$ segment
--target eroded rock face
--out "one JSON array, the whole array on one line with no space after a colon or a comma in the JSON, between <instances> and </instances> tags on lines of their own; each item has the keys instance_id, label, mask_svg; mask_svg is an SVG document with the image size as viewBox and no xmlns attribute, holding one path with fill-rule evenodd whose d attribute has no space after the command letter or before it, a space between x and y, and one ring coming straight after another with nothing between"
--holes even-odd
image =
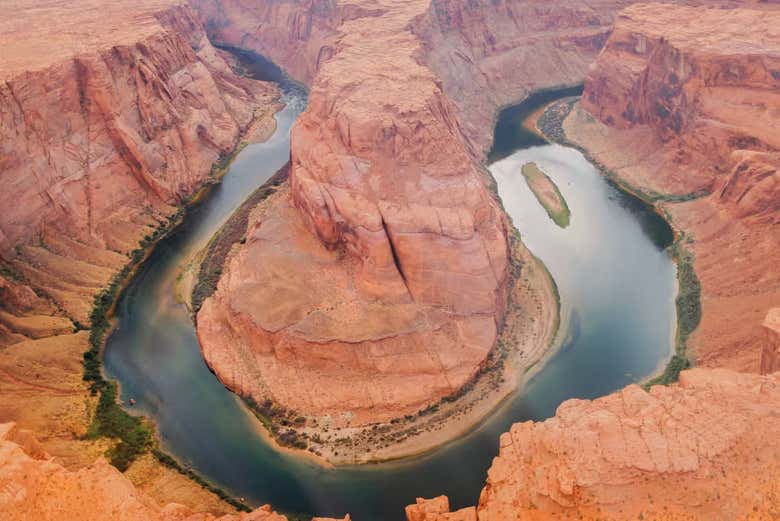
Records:
<instances>
[{"instance_id":1,"label":"eroded rock face","mask_svg":"<svg viewBox=\"0 0 780 521\"><path fill-rule=\"evenodd\" d=\"M425 11L425 1L400 5L394 3L343 21L339 27L339 51L320 67L311 87L309 107L296 124L292 134L290 195L251 223L246 244L230 261L215 296L204 304L198 316L198 331L207 361L229 386L260 401L269 398L302 413L341 417L361 423L412 413L465 385L478 370L495 342L497 325L505 306L508 257L505 220L497 204L484 185L480 169L463 142L457 117L434 75L413 58L421 45L407 25Z\"/></svg>"},{"instance_id":2,"label":"eroded rock face","mask_svg":"<svg viewBox=\"0 0 780 521\"><path fill-rule=\"evenodd\" d=\"M253 119L256 108L270 105L277 91L272 87L236 76L216 53L189 8L172 2L149 0L129 9L121 2L80 2L64 17L52 3L15 1L2 22L3 57L0 61L0 182L3 186L0 226L0 257L34 287L47 289L47 294L71 317L86 325L91 296L105 284L113 270L128 261L125 257L152 228L175 212L175 206L207 181L212 163L235 147L240 131ZM47 31L30 31L36 26L48 27Z\"/></svg>"},{"instance_id":3,"label":"eroded rock face","mask_svg":"<svg viewBox=\"0 0 780 521\"><path fill-rule=\"evenodd\" d=\"M617 393L593 401L569 400L560 406L555 417L541 423L519 423L501 437L501 451L489 470L487 484L481 495L477 516L480 520L549 519L553 514L568 519L636 519L640 516L651 519L727 519L769 519L777 515L780 496L780 448L769 434L780 428L778 417L773 412L780 404L780 380L777 375L763 376L742 374L724 370L695 370L682 372L679 385L653 387L649 394L634 384Z\"/></svg>"},{"instance_id":4,"label":"eroded rock face","mask_svg":"<svg viewBox=\"0 0 780 521\"><path fill-rule=\"evenodd\" d=\"M766 3L763 10L746 9L722 10L650 4L628 8L618 17L614 31L588 77L581 105L564 124L567 137L584 146L596 159L628 183L658 199L676 227L689 237L682 244L693 252L696 272L701 281L703 321L689 341L699 364L758 372L764 335L759 325L768 309L780 302L780 271L776 269L780 244L780 136L778 129L780 109L780 10Z\"/></svg>"},{"instance_id":5,"label":"eroded rock face","mask_svg":"<svg viewBox=\"0 0 780 521\"><path fill-rule=\"evenodd\" d=\"M364 15L363 9L358 5L341 5L335 0L286 0L270 2L262 0L190 0L189 4L196 9L211 39L216 42L241 48L254 50L282 65L287 72L298 80L310 85L320 65L334 54L337 29L343 19Z\"/></svg>"},{"instance_id":6,"label":"eroded rock face","mask_svg":"<svg viewBox=\"0 0 780 521\"><path fill-rule=\"evenodd\" d=\"M510 0L483 0L466 2L462 0L432 0L424 16L415 21L414 30L424 42L422 58L442 81L443 88L453 101L469 144L480 154L486 152L492 141L493 120L499 108L522 99L532 91L544 88L574 85L582 82L590 65L601 49L611 29L615 12L634 2L630 0L601 0L586 3L573 1L553 2Z\"/></svg>"},{"instance_id":7,"label":"eroded rock face","mask_svg":"<svg viewBox=\"0 0 780 521\"><path fill-rule=\"evenodd\" d=\"M218 521L285 521L286 517L273 512L268 505L249 513L232 514L217 517L208 513L196 512L177 504L160 505L144 494L138 491L124 475L101 458L92 465L76 471L69 471L53 460L37 442L31 433L18 428L12 424L0 424L0 516L7 521L19 521L33 519L41 521L71 519L85 521L112 519L123 521Z\"/></svg>"}]
</instances>

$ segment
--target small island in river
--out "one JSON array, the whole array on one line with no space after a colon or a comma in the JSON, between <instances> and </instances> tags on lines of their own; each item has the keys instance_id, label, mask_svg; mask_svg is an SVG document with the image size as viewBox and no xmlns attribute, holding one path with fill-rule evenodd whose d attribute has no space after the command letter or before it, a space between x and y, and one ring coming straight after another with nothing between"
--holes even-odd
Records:
<instances>
[{"instance_id":1,"label":"small island in river","mask_svg":"<svg viewBox=\"0 0 780 521\"><path fill-rule=\"evenodd\" d=\"M522 173L526 180L529 187L539 202L545 209L551 219L561 228L566 228L570 223L570 219L571 213L565 200L555 183L533 162L529 162L522 166Z\"/></svg>"}]
</instances>

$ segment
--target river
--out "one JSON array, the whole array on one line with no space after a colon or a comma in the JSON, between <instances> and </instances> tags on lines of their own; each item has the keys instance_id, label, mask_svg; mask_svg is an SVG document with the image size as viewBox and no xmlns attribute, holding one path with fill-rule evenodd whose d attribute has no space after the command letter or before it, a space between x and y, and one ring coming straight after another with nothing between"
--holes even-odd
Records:
<instances>
[{"instance_id":1,"label":"river","mask_svg":"<svg viewBox=\"0 0 780 521\"><path fill-rule=\"evenodd\" d=\"M569 325L566 342L521 394L513 395L475 431L422 457L406 461L326 470L305 459L274 450L258 433L258 423L233 394L223 387L203 362L189 311L175 297L176 278L191 255L201 248L242 201L289 160L289 129L305 105L305 93L285 83L287 107L277 114L277 131L268 142L246 146L219 185L186 215L185 222L174 234L162 240L125 291L117 306L117 329L109 336L104 353L104 370L121 384L123 401L133 397L138 402L132 411L146 415L155 423L165 450L212 482L255 505L271 503L275 509L305 515L342 516L348 511L356 521L401 521L404 507L416 498L448 494L454 508L476 504L493 456L497 455L499 435L517 421L549 418L562 401L571 397L592 398L604 395L650 374L670 353L674 325L675 267L666 250L672 233L664 221L639 201L611 186L578 151L557 145L517 140L514 152L503 138L501 158L490 165L506 208L529 248L546 263L557 283ZM571 210L571 225L564 230L555 226L526 185L519 168L526 161L535 161L557 183ZM278 69L245 53L240 57L254 65L253 75L278 80Z\"/></svg>"}]
</instances>

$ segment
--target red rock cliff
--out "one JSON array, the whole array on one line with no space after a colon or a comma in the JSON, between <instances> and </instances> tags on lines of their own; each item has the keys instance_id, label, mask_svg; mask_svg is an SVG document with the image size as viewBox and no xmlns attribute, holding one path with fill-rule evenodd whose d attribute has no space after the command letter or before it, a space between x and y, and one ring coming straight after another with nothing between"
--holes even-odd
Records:
<instances>
[{"instance_id":1,"label":"red rock cliff","mask_svg":"<svg viewBox=\"0 0 780 521\"><path fill-rule=\"evenodd\" d=\"M235 146L240 130L252 120L256 107L270 104L274 89L236 76L216 53L188 7L169 2L149 0L131 10L121 2L98 3L79 2L65 18L50 4L15 2L2 23L3 56L0 60L0 178L3 187L0 223L0 256L35 287L43 288L68 315L86 324L91 295L105 283L111 271L123 263L122 256L136 247L140 239L175 210L175 206L207 180L213 162ZM49 29L43 32L30 31L30 27L41 24Z\"/></svg>"},{"instance_id":2,"label":"red rock cliff","mask_svg":"<svg viewBox=\"0 0 780 521\"><path fill-rule=\"evenodd\" d=\"M576 109L564 127L570 138L585 146L594 157L626 181L656 199L687 238L682 244L691 250L702 287L703 321L690 340L698 363L758 372L764 335L759 325L768 309L780 302L780 270L776 269L780 247L780 75L780 10L768 4L763 11L749 9L721 10L650 4L631 7L622 12L604 49L589 74L581 107L598 119Z\"/></svg>"}]
</instances>

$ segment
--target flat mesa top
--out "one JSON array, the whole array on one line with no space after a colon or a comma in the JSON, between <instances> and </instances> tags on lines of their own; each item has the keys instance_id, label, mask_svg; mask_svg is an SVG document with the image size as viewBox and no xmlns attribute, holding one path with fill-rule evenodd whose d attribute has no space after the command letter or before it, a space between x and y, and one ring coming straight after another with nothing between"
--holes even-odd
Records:
<instances>
[{"instance_id":1,"label":"flat mesa top","mask_svg":"<svg viewBox=\"0 0 780 521\"><path fill-rule=\"evenodd\" d=\"M697 51L715 54L754 54L770 56L780 56L780 8L770 5L756 4L757 9L744 8L730 9L679 6L667 4L649 3L630 6L621 12L616 24L627 30L655 38L662 37L678 48L687 48Z\"/></svg>"},{"instance_id":2,"label":"flat mesa top","mask_svg":"<svg viewBox=\"0 0 780 521\"><path fill-rule=\"evenodd\" d=\"M776 308L773 308L769 310L766 316L763 324L766 328L776 332L780 334L780 307Z\"/></svg>"},{"instance_id":3,"label":"flat mesa top","mask_svg":"<svg viewBox=\"0 0 780 521\"><path fill-rule=\"evenodd\" d=\"M38 70L71 58L76 55L120 45L132 44L160 30L161 26L153 15L165 7L182 4L182 0L8 0L3 2L0 20L0 80L6 80L26 71Z\"/></svg>"}]
</instances>

